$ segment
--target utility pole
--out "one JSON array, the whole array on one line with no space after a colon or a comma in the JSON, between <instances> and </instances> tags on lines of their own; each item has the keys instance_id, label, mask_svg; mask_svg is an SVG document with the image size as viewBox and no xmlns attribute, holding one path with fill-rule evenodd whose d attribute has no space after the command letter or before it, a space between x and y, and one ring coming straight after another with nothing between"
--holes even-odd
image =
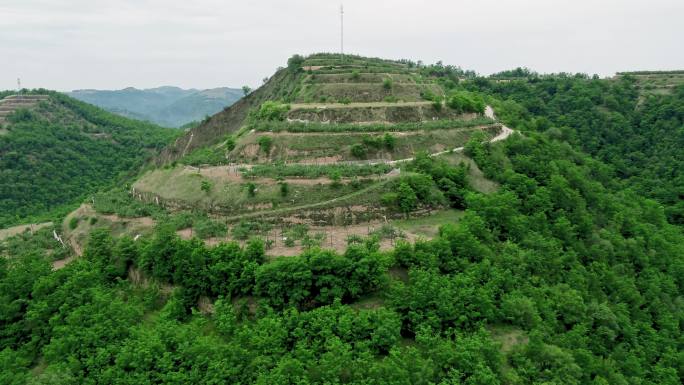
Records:
<instances>
[{"instance_id":1,"label":"utility pole","mask_svg":"<svg viewBox=\"0 0 684 385\"><path fill-rule=\"evenodd\" d=\"M340 6L341 34L341 47L340 56L342 63L344 60L344 17L343 4L340 5Z\"/></svg>"}]
</instances>

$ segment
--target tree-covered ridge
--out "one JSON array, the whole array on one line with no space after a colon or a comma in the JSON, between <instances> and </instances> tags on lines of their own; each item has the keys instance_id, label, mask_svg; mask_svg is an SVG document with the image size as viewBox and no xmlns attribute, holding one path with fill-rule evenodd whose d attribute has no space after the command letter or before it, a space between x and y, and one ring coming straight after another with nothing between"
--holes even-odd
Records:
<instances>
[{"instance_id":1,"label":"tree-covered ridge","mask_svg":"<svg viewBox=\"0 0 684 385\"><path fill-rule=\"evenodd\" d=\"M672 223L684 224L684 133L684 85L673 88L672 93L659 95L640 95L637 80L627 75L615 80L603 80L580 75L532 77L516 81L498 82L482 78L466 83L465 87L489 93L504 101L496 106L500 116L505 121L518 129L546 132L553 137L571 144L612 166L616 175L626 186L634 189L637 193L657 200L665 205L668 218Z\"/></svg>"},{"instance_id":2,"label":"tree-covered ridge","mask_svg":"<svg viewBox=\"0 0 684 385\"><path fill-rule=\"evenodd\" d=\"M4 383L22 383L29 380L54 383L263 383L498 384L679 384L684 376L684 316L681 300L684 283L684 236L679 228L667 223L662 206L622 187L610 168L546 134L527 133L492 145L473 140L466 149L488 176L502 184L495 194L464 193L465 216L457 223L444 224L436 240L401 243L391 252L379 252L373 238L351 247L342 255L314 248L300 256L266 261L262 243L255 239L242 247L235 243L209 247L197 240L182 240L162 225L151 239L112 239L105 231L94 232L83 258L52 274L44 261L29 254L1 261L0 278L3 311L0 362ZM438 183L450 171L433 158L421 157L411 168ZM197 311L207 299L214 300L213 313L204 316ZM126 271L132 267L150 281L133 279Z\"/></svg>"},{"instance_id":3,"label":"tree-covered ridge","mask_svg":"<svg viewBox=\"0 0 684 385\"><path fill-rule=\"evenodd\" d=\"M38 104L35 108L18 110L8 117L7 132L0 137L0 226L4 227L33 216L39 216L56 212L62 205L74 203L86 194L111 184L117 177L141 165L143 160L168 143L177 134L174 130L162 128L153 124L136 121L121 117L55 92L40 90L33 93L50 95L49 100Z\"/></svg>"}]
</instances>

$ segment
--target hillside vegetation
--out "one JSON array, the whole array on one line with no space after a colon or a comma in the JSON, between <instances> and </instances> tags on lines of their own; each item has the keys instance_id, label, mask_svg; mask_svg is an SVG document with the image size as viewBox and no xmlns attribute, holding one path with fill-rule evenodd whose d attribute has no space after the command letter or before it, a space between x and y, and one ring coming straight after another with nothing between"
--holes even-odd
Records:
<instances>
[{"instance_id":1,"label":"hillside vegetation","mask_svg":"<svg viewBox=\"0 0 684 385\"><path fill-rule=\"evenodd\" d=\"M120 90L76 90L68 93L69 96L88 103L93 104L116 114L134 119L148 121L166 127L178 128L193 122L198 122L218 112L231 105L243 96L243 90L225 87L202 90L181 88L167 86L148 89L138 89L130 87Z\"/></svg>"},{"instance_id":2,"label":"hillside vegetation","mask_svg":"<svg viewBox=\"0 0 684 385\"><path fill-rule=\"evenodd\" d=\"M133 184L133 194L139 199L157 204L172 212L193 210L206 212L228 225L252 217L279 227L294 223L320 226L356 224L403 217L409 214L460 206L459 198L452 203L444 193L451 189L454 196L465 187L465 178L452 178L451 182L422 181L404 166L419 153L425 156L445 153L464 146L471 138L485 142L500 133L501 128L492 117L484 116L485 103L479 95L454 88L460 72L452 67L448 76L440 77L412 63L351 57L340 63L337 56L318 54L305 58L296 55L263 86L230 108L190 131L163 152L158 162L165 166L147 172ZM402 205L395 191L403 184L403 195L416 194L415 202Z\"/></svg>"},{"instance_id":3,"label":"hillside vegetation","mask_svg":"<svg viewBox=\"0 0 684 385\"><path fill-rule=\"evenodd\" d=\"M667 201L679 188L663 174L682 156L673 147L682 131L680 89L664 95L641 96L634 79L601 80L579 75L539 75L519 69L488 79L440 63L428 66L402 61L318 54L305 58L296 55L261 88L172 143L132 185L102 191L59 224L13 236L0 245L0 383L328 384L603 385L676 385L684 380L684 232L677 219L677 201ZM381 95L397 81L424 89L423 100L334 100L306 100L305 85L320 99L320 84L354 84L362 80ZM52 230L63 236L64 248L52 238ZM636 151L639 140L655 148ZM313 77L326 78L322 83L307 83ZM345 235L341 249L333 238Z\"/></svg>"},{"instance_id":4,"label":"hillside vegetation","mask_svg":"<svg viewBox=\"0 0 684 385\"><path fill-rule=\"evenodd\" d=\"M2 127L4 132L0 137L0 228L35 217L63 211L74 206L62 207L76 202L99 188L110 185L121 174L139 167L143 161L167 144L176 135L173 130L120 117L58 93L47 91L34 91L35 94L48 95L47 99L39 102L30 108L19 108L6 117ZM0 98L10 94L5 92Z\"/></svg>"},{"instance_id":5,"label":"hillside vegetation","mask_svg":"<svg viewBox=\"0 0 684 385\"><path fill-rule=\"evenodd\" d=\"M488 93L503 101L497 105L497 111L503 120L520 129L544 132L555 139L565 141L610 165L622 186L633 189L640 195L655 199L665 206L665 211L670 222L684 226L684 132L684 85L671 80L680 73L657 73L646 73L624 74L615 80L604 80L582 76L531 77L504 83L481 79L465 83L469 89ZM651 82L670 85L662 91L654 95L644 83L643 76L648 76Z\"/></svg>"}]
</instances>

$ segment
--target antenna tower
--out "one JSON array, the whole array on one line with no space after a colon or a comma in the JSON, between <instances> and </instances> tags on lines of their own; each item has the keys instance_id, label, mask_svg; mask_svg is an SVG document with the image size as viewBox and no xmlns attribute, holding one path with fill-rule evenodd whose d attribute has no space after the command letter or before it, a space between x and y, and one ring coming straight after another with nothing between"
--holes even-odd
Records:
<instances>
[{"instance_id":1,"label":"antenna tower","mask_svg":"<svg viewBox=\"0 0 684 385\"><path fill-rule=\"evenodd\" d=\"M340 7L341 33L340 37L341 39L340 43L341 45L340 57L342 62L344 59L344 15L343 4L341 4Z\"/></svg>"},{"instance_id":2,"label":"antenna tower","mask_svg":"<svg viewBox=\"0 0 684 385\"><path fill-rule=\"evenodd\" d=\"M20 78L17 78L17 85L18 89L17 89L19 93L20 93L22 89L21 85L21 81Z\"/></svg>"}]
</instances>

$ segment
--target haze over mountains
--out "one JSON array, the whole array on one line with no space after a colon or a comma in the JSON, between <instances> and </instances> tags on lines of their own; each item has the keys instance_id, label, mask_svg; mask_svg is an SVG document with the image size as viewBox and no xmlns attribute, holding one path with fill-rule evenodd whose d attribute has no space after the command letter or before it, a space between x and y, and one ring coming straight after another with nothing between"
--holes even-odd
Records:
<instances>
[{"instance_id":1,"label":"haze over mountains","mask_svg":"<svg viewBox=\"0 0 684 385\"><path fill-rule=\"evenodd\" d=\"M218 112L227 106L231 105L243 96L243 91L239 89L223 87L202 90L194 89L184 89L172 86L164 86L156 88L140 89L130 87L119 90L97 90L91 89L75 90L66 94L75 98L101 107L109 111L126 117L149 121L164 126L177 128L194 121L199 121Z\"/></svg>"}]
</instances>

